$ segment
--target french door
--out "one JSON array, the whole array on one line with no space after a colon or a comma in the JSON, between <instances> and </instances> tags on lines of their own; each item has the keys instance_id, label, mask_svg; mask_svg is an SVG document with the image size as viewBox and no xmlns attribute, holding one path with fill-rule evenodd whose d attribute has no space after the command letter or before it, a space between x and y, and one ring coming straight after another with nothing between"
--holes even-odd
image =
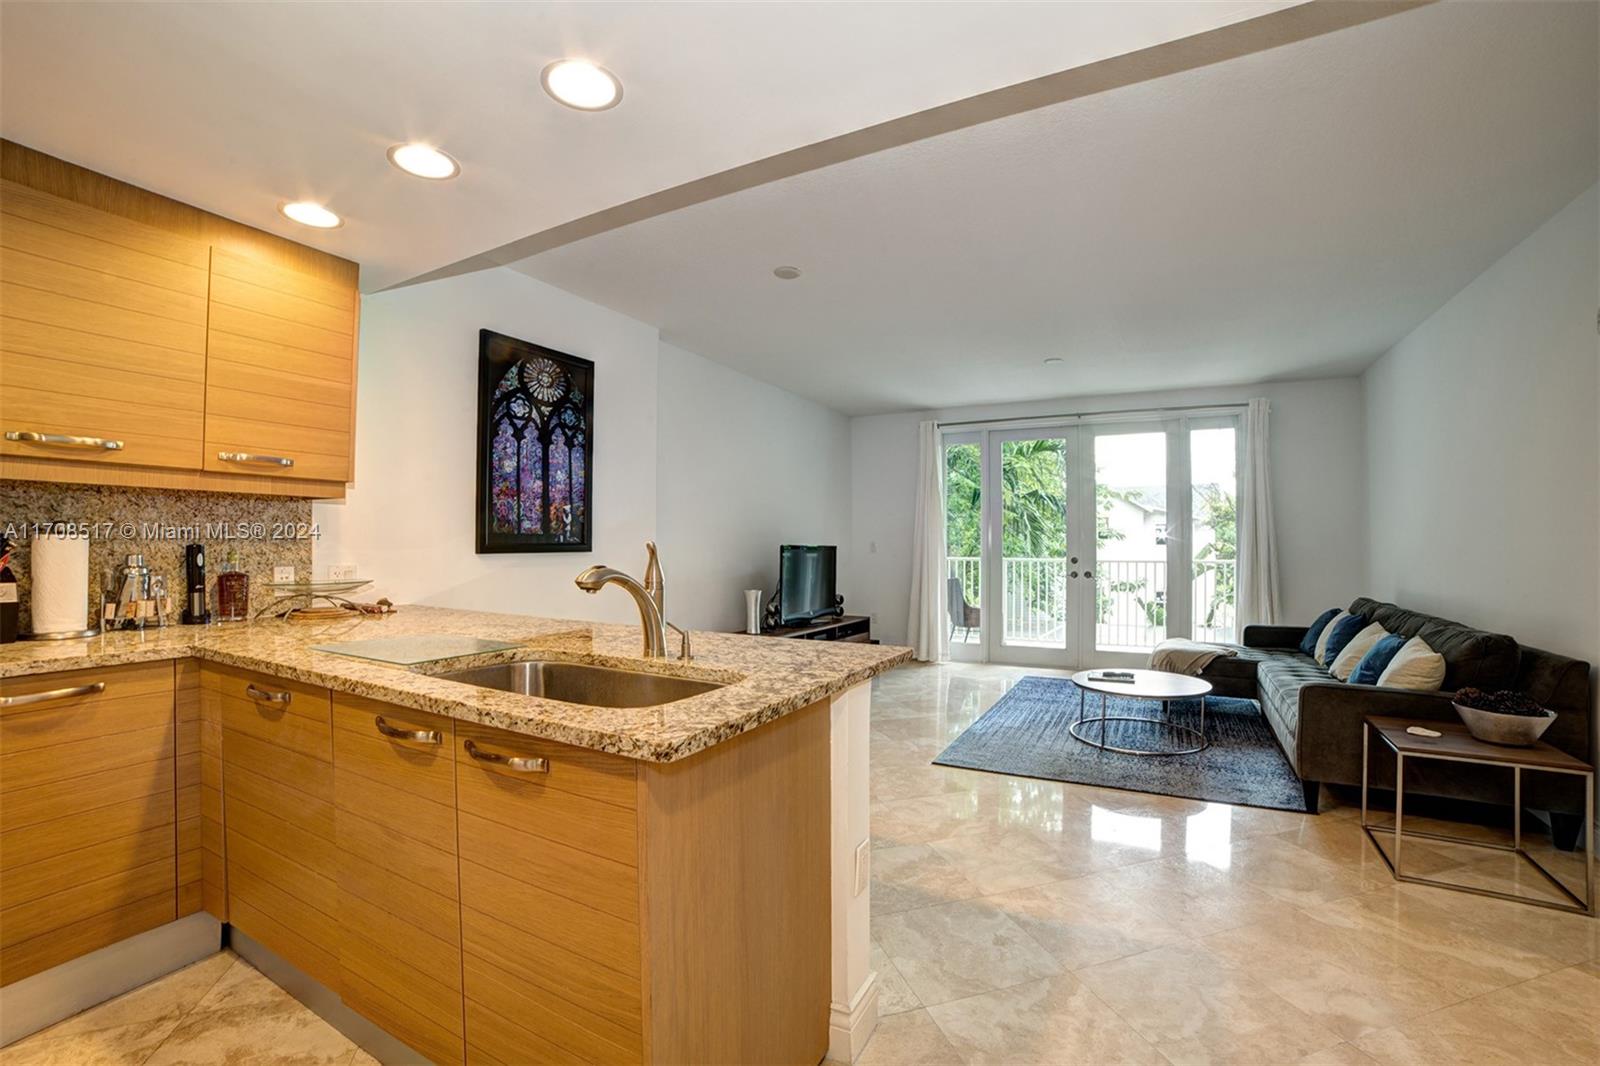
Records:
<instances>
[{"instance_id":1,"label":"french door","mask_svg":"<svg viewBox=\"0 0 1600 1066\"><path fill-rule=\"evenodd\" d=\"M1080 421L945 434L948 602L953 658L1069 668L1144 664L1152 647L1170 635L1210 640L1234 640L1235 594L1234 556L1239 440L1235 417L1175 417L1126 422Z\"/></svg>"}]
</instances>

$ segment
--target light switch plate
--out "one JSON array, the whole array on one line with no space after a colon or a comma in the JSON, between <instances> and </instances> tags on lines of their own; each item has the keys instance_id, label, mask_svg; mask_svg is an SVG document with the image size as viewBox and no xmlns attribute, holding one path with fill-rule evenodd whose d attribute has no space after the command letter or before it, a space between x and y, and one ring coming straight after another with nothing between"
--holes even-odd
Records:
<instances>
[{"instance_id":1,"label":"light switch plate","mask_svg":"<svg viewBox=\"0 0 1600 1066\"><path fill-rule=\"evenodd\" d=\"M855 853L853 894L858 897L865 892L870 882L870 869L871 857L870 840L863 840L858 846Z\"/></svg>"},{"instance_id":2,"label":"light switch plate","mask_svg":"<svg viewBox=\"0 0 1600 1066\"><path fill-rule=\"evenodd\" d=\"M333 564L328 567L327 575L329 580L348 580L355 579L357 575L357 568L355 564Z\"/></svg>"},{"instance_id":3,"label":"light switch plate","mask_svg":"<svg viewBox=\"0 0 1600 1066\"><path fill-rule=\"evenodd\" d=\"M273 580L275 584L283 584L295 581L295 568L291 566L280 565L273 568ZM289 594L282 590L274 590L274 598L282 598Z\"/></svg>"}]
</instances>

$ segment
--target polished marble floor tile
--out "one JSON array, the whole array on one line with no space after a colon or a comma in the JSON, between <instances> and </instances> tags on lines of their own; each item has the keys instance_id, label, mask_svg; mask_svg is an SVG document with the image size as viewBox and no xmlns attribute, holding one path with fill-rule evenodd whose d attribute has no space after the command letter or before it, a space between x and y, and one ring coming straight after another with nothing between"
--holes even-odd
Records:
<instances>
[{"instance_id":1,"label":"polished marble floor tile","mask_svg":"<svg viewBox=\"0 0 1600 1066\"><path fill-rule=\"evenodd\" d=\"M0 1066L258 1066L370 1066L370 1056L231 952L224 951L70 1018L1 1050Z\"/></svg>"},{"instance_id":2,"label":"polished marble floor tile","mask_svg":"<svg viewBox=\"0 0 1600 1066\"><path fill-rule=\"evenodd\" d=\"M890 915L874 922L876 938L923 1005L936 1004L1062 973L1060 965L1022 930L1002 909L984 901L961 901Z\"/></svg>"},{"instance_id":3,"label":"polished marble floor tile","mask_svg":"<svg viewBox=\"0 0 1600 1066\"><path fill-rule=\"evenodd\" d=\"M1106 892L1093 878L1081 877L991 896L987 900L1002 910L1068 971L1142 952L1186 937L1182 924L1140 896Z\"/></svg>"},{"instance_id":4,"label":"polished marble floor tile","mask_svg":"<svg viewBox=\"0 0 1600 1066\"><path fill-rule=\"evenodd\" d=\"M963 1066L964 1059L925 1009L881 1017L870 1041L856 1060L855 1066Z\"/></svg>"},{"instance_id":5,"label":"polished marble floor tile","mask_svg":"<svg viewBox=\"0 0 1600 1066\"><path fill-rule=\"evenodd\" d=\"M1164 946L1142 954L1090 967L1077 973L1085 984L1174 1063L1291 1061L1339 1043L1341 1038L1316 1019L1198 944L1190 942Z\"/></svg>"},{"instance_id":6,"label":"polished marble floor tile","mask_svg":"<svg viewBox=\"0 0 1600 1066\"><path fill-rule=\"evenodd\" d=\"M1358 1041L1359 1048L1378 1062L1395 1064L1486 1063L1592 1064L1600 1060L1600 966L1592 963L1567 968L1436 1011L1406 1024L1369 1034Z\"/></svg>"},{"instance_id":7,"label":"polished marble floor tile","mask_svg":"<svg viewBox=\"0 0 1600 1066\"><path fill-rule=\"evenodd\" d=\"M874 859L888 852L901 860L890 880L914 881L931 850L982 893L976 898L903 909L908 897L897 887L873 924L881 945L874 953L909 990L921 981L923 1008L897 1013L867 1047L868 1063L1143 1061L1152 1050L1168 1061L1306 1063L1530 1061L1531 1036L1483 1040L1468 1005L1508 994L1509 1011L1533 993L1561 987L1572 1004L1582 1001L1600 956L1600 921L1445 890L1397 884L1361 829L1350 795L1326 790L1317 816L957 770L918 771L1021 677L1049 671L967 664L909 665L878 680L872 739L883 760L872 810ZM1505 866L1502 855L1408 838L1405 868L1427 876L1461 876L1486 886L1541 890L1539 875ZM1589 1052L1594 1036L1589 1021L1570 1011L1530 1011L1559 1062ZM1030 943L1063 972L1028 979L1000 964L1001 956L1032 958ZM1407 826L1497 841L1502 830L1412 818ZM1539 850L1569 883L1581 884L1581 857ZM1113 1019L1132 1031L1136 1043L1107 1042Z\"/></svg>"},{"instance_id":8,"label":"polished marble floor tile","mask_svg":"<svg viewBox=\"0 0 1600 1066\"><path fill-rule=\"evenodd\" d=\"M890 914L974 897L982 894L960 871L930 846L923 843L879 849L872 856L871 913L875 919Z\"/></svg>"},{"instance_id":9,"label":"polished marble floor tile","mask_svg":"<svg viewBox=\"0 0 1600 1066\"><path fill-rule=\"evenodd\" d=\"M1167 1060L1129 1024L1073 975L1063 975L929 1007L928 1011L965 1063L989 1066L1051 1066L1055 1064L1165 1064Z\"/></svg>"}]
</instances>

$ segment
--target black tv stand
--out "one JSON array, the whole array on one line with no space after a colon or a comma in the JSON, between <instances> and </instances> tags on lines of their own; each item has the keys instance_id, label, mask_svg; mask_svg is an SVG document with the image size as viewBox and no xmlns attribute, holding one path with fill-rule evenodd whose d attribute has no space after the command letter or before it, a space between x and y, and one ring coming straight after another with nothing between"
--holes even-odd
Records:
<instances>
[{"instance_id":1,"label":"black tv stand","mask_svg":"<svg viewBox=\"0 0 1600 1066\"><path fill-rule=\"evenodd\" d=\"M876 644L870 633L870 618L866 616L844 615L805 625L772 627L763 629L761 636L798 639L843 641Z\"/></svg>"}]
</instances>

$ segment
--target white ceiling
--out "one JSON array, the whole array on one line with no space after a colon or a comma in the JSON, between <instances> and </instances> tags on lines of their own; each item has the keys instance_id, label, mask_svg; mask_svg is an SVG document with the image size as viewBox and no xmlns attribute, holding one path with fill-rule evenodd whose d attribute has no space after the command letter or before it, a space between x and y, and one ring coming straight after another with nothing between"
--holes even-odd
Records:
<instances>
[{"instance_id":1,"label":"white ceiling","mask_svg":"<svg viewBox=\"0 0 1600 1066\"><path fill-rule=\"evenodd\" d=\"M848 413L1357 372L1599 176L1600 7L1592 3L1442 3L1216 65L1086 97L832 166L618 229L523 260L517 269L661 327L666 339ZM783 283L770 274L778 263L802 267L802 279Z\"/></svg>"},{"instance_id":2,"label":"white ceiling","mask_svg":"<svg viewBox=\"0 0 1600 1066\"><path fill-rule=\"evenodd\" d=\"M1279 0L1151 3L354 3L5 3L0 6L0 131L6 137L142 186L359 261L366 291L381 288L617 204L742 164L939 104L1290 6ZM539 88L539 72L551 59L585 55L617 73L626 88L622 105L597 115L555 105ZM387 146L406 139L432 139L461 160L463 175L438 186L399 174L384 159ZM279 202L320 199L347 218L345 228L323 234L293 225L275 213Z\"/></svg>"}]
</instances>

